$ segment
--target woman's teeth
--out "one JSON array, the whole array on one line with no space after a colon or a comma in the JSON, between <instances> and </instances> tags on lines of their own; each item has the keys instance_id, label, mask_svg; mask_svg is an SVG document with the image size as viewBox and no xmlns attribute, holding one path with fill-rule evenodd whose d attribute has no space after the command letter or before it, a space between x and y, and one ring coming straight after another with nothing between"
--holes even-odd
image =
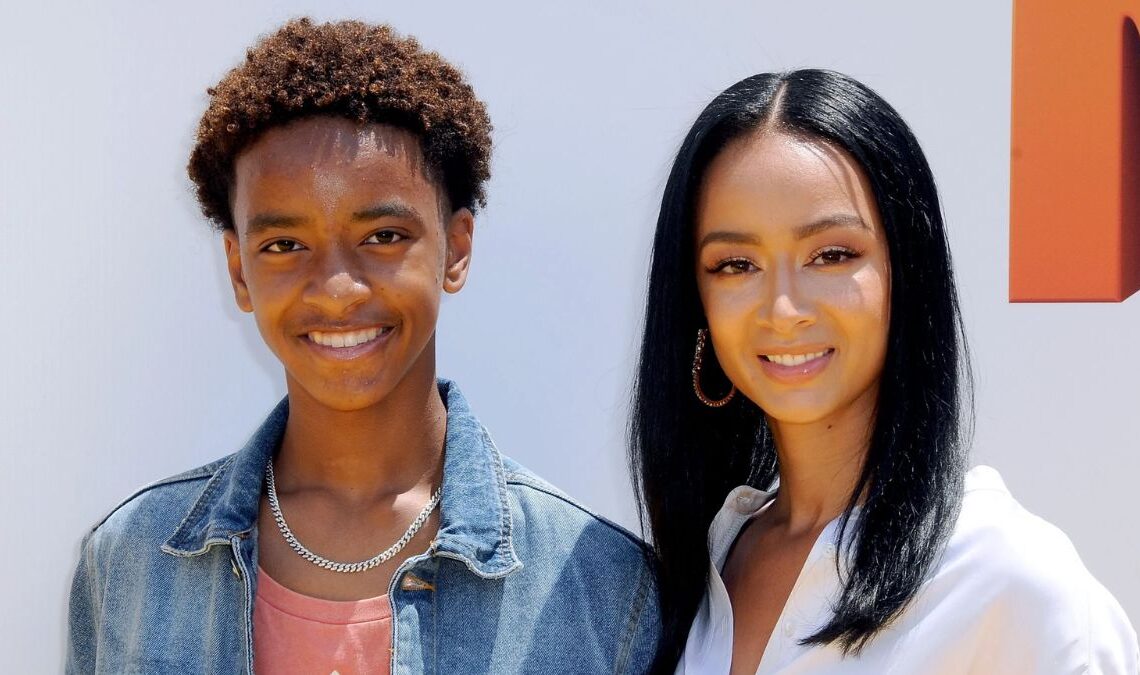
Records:
<instances>
[{"instance_id":1,"label":"woman's teeth","mask_svg":"<svg viewBox=\"0 0 1140 675\"><path fill-rule=\"evenodd\" d=\"M822 357L828 354L832 350L825 350L816 353L795 355L785 354L779 354L763 355L767 360L785 366L797 366Z\"/></svg>"},{"instance_id":2,"label":"woman's teeth","mask_svg":"<svg viewBox=\"0 0 1140 675\"><path fill-rule=\"evenodd\" d=\"M342 348L355 346L375 339L381 332L380 327L348 332L327 332L313 331L308 334L309 339L316 343L324 346Z\"/></svg>"}]
</instances>

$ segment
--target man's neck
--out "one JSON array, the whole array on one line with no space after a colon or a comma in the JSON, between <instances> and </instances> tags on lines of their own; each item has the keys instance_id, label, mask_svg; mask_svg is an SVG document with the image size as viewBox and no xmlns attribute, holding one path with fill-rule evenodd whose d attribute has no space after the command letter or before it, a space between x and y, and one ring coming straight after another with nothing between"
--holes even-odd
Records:
<instances>
[{"instance_id":1,"label":"man's neck","mask_svg":"<svg viewBox=\"0 0 1140 675\"><path fill-rule=\"evenodd\" d=\"M433 370L425 374L410 373L388 395L374 405L359 410L345 411L332 409L322 404L294 382L289 382L290 413L280 451L274 462L280 491L313 490L329 493L343 500L365 504L407 492L422 484L437 485L442 476L442 461L446 427L446 408L440 397Z\"/></svg>"}]
</instances>

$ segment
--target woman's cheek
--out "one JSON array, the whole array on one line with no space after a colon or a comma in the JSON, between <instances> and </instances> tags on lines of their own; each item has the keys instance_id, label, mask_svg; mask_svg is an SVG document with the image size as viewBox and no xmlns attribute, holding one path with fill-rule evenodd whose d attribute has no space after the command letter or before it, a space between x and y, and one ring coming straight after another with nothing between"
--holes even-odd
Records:
<instances>
[{"instance_id":1,"label":"woman's cheek","mask_svg":"<svg viewBox=\"0 0 1140 675\"><path fill-rule=\"evenodd\" d=\"M705 295L704 301L706 318L714 337L723 343L728 341L730 335L737 334L745 330L749 319L756 313L756 292L750 292L745 288L715 288L708 291Z\"/></svg>"},{"instance_id":2,"label":"woman's cheek","mask_svg":"<svg viewBox=\"0 0 1140 675\"><path fill-rule=\"evenodd\" d=\"M831 279L824 294L827 303L841 317L880 325L885 333L887 322L887 287L882 271L870 264L860 268L850 275Z\"/></svg>"},{"instance_id":3,"label":"woman's cheek","mask_svg":"<svg viewBox=\"0 0 1140 675\"><path fill-rule=\"evenodd\" d=\"M711 346L720 369L734 382L738 383L747 379L747 362L752 349L751 328L755 321L757 293L743 288L721 289L705 293L704 308L711 335ZM705 363L709 360L706 354Z\"/></svg>"},{"instance_id":4,"label":"woman's cheek","mask_svg":"<svg viewBox=\"0 0 1140 675\"><path fill-rule=\"evenodd\" d=\"M866 360L863 366L874 378L881 370L885 355L889 325L889 282L884 269L878 266L869 264L852 275L849 290L843 297L841 311L852 320L851 332L857 334L849 336L860 343L860 350Z\"/></svg>"}]
</instances>

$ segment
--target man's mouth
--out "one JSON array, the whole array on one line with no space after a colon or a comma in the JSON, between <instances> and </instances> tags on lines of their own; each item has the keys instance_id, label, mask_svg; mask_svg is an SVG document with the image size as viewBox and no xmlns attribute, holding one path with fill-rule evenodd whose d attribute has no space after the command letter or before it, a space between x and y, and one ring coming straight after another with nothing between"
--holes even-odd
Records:
<instances>
[{"instance_id":1,"label":"man's mouth","mask_svg":"<svg viewBox=\"0 0 1140 675\"><path fill-rule=\"evenodd\" d=\"M362 329L347 331L312 331L307 334L308 339L317 344L328 347L339 348L349 348L370 342L387 334L392 330L392 326L375 326Z\"/></svg>"}]
</instances>

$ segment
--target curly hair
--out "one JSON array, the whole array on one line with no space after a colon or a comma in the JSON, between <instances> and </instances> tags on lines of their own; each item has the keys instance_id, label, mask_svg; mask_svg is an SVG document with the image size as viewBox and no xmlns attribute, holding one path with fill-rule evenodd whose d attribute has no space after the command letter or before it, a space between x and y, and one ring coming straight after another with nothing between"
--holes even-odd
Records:
<instances>
[{"instance_id":1,"label":"curly hair","mask_svg":"<svg viewBox=\"0 0 1140 675\"><path fill-rule=\"evenodd\" d=\"M221 229L234 229L230 203L236 157L268 129L314 115L334 115L357 121L396 125L418 135L428 175L442 187L451 209L485 207L484 185L490 175L491 123L484 106L459 70L435 52L424 50L414 38L400 36L390 26L351 21L315 24L308 18L293 19L249 49L245 61L207 91L211 99L199 125L187 168L204 215Z\"/></svg>"}]
</instances>

